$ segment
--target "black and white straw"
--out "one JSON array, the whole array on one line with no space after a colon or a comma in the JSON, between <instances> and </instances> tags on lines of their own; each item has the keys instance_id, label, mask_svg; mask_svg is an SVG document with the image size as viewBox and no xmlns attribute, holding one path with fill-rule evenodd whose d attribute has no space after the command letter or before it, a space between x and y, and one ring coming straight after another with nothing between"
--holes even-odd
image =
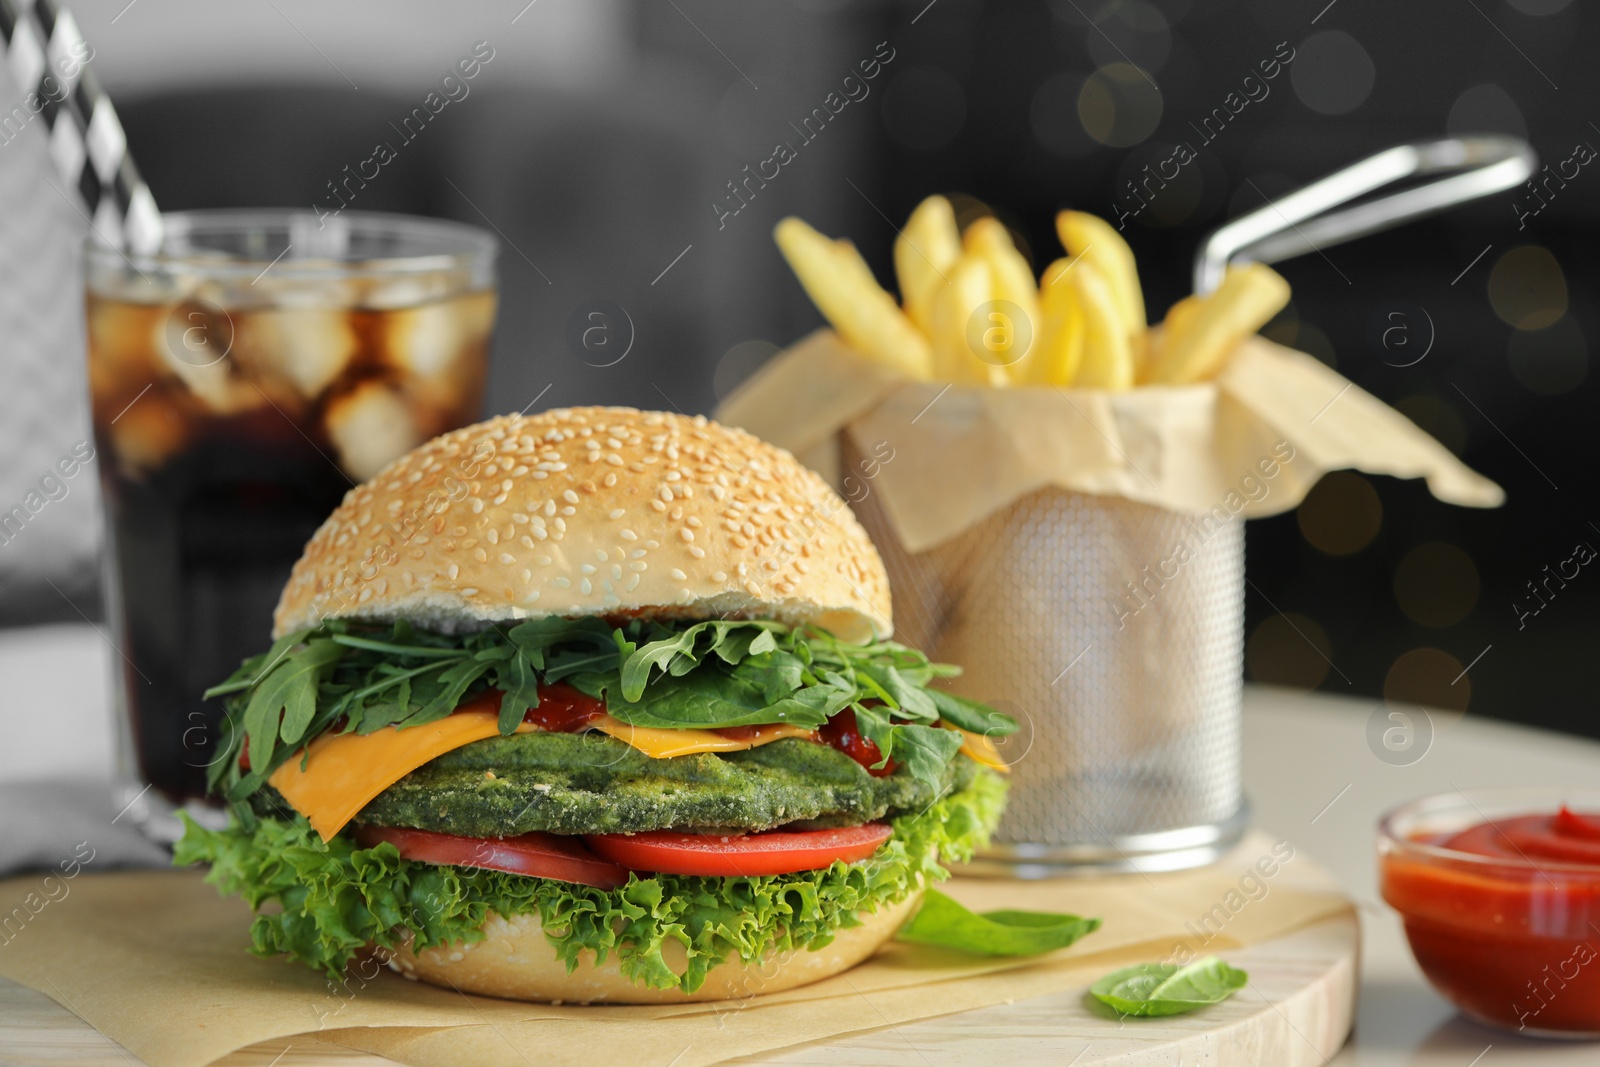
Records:
<instances>
[{"instance_id":1,"label":"black and white straw","mask_svg":"<svg viewBox=\"0 0 1600 1067\"><path fill-rule=\"evenodd\" d=\"M22 104L0 118L6 124L20 114L26 120L36 115L45 123L50 151L59 175L76 191L100 241L137 253L155 252L161 245L162 222L156 203L129 154L126 137L113 105L86 64L93 55L71 13L58 7L54 0L0 0L0 31L12 75L23 96Z\"/></svg>"}]
</instances>

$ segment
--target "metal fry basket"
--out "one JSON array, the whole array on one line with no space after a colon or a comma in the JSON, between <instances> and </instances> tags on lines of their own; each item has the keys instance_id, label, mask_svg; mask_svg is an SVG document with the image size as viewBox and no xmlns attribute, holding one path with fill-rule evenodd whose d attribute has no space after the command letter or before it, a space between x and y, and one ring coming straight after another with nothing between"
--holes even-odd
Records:
<instances>
[{"instance_id":1,"label":"metal fry basket","mask_svg":"<svg viewBox=\"0 0 1600 1067\"><path fill-rule=\"evenodd\" d=\"M1242 837L1250 816L1242 788L1240 729L1245 574L1243 521L1222 512L1194 516L1120 498L1044 488L1019 498L955 536L922 552L906 552L879 498L869 490L853 507L884 557L891 581L898 639L966 669L950 689L996 706L1021 721L1022 731L1000 744L1013 769L1009 808L995 844L968 866L972 872L1021 876L1171 870L1211 863ZM1230 261L1280 261L1521 183L1537 166L1530 148L1511 138L1481 136L1399 146L1361 161L1224 226L1212 235L1196 260L1196 291L1214 290ZM1423 176L1428 182L1339 210L1331 210L1391 183ZM847 427L839 436L841 469L850 470L863 460Z\"/></svg>"}]
</instances>

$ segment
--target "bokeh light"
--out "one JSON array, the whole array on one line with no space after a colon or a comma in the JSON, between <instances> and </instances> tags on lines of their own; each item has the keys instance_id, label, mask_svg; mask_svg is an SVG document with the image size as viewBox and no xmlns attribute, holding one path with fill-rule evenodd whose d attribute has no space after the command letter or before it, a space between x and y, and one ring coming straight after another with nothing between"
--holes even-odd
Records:
<instances>
[{"instance_id":1,"label":"bokeh light","mask_svg":"<svg viewBox=\"0 0 1600 1067\"><path fill-rule=\"evenodd\" d=\"M1485 83L1467 89L1458 96L1450 108L1446 122L1446 132L1453 136L1496 132L1527 139L1528 133L1526 121L1521 110L1506 91L1497 84Z\"/></svg>"},{"instance_id":2,"label":"bokeh light","mask_svg":"<svg viewBox=\"0 0 1600 1067\"><path fill-rule=\"evenodd\" d=\"M1311 355L1331 368L1337 368L1338 360L1331 340L1323 330L1312 324L1300 319L1296 326L1292 346Z\"/></svg>"},{"instance_id":3,"label":"bokeh light","mask_svg":"<svg viewBox=\"0 0 1600 1067\"><path fill-rule=\"evenodd\" d=\"M1080 158L1093 152L1100 146L1086 134L1077 115L1077 98L1086 77L1081 72L1063 71L1048 76L1037 88L1030 106L1030 125L1036 141L1050 154L1065 158Z\"/></svg>"},{"instance_id":4,"label":"bokeh light","mask_svg":"<svg viewBox=\"0 0 1600 1067\"><path fill-rule=\"evenodd\" d=\"M1455 657L1437 648L1423 647L1408 651L1396 659L1387 672L1383 689L1384 700L1390 704L1434 708L1461 713L1466 711L1470 702L1471 686L1470 677L1463 673L1464 665Z\"/></svg>"},{"instance_id":5,"label":"bokeh light","mask_svg":"<svg viewBox=\"0 0 1600 1067\"><path fill-rule=\"evenodd\" d=\"M1167 142L1148 142L1127 153L1119 167L1115 184L1116 202L1122 209L1133 213L1133 217L1140 225L1160 227L1180 225L1191 218L1204 205L1206 189L1205 169L1220 166L1203 154L1182 165L1178 164L1177 146ZM1159 176L1164 172L1172 177L1163 180ZM1222 181L1217 181L1219 198Z\"/></svg>"},{"instance_id":6,"label":"bokeh light","mask_svg":"<svg viewBox=\"0 0 1600 1067\"><path fill-rule=\"evenodd\" d=\"M1302 535L1312 546L1329 555L1342 556L1353 554L1368 546L1382 527L1382 505L1375 490L1366 478L1354 471L1334 471L1323 477L1300 505L1296 513Z\"/></svg>"},{"instance_id":7,"label":"bokeh light","mask_svg":"<svg viewBox=\"0 0 1600 1067\"><path fill-rule=\"evenodd\" d=\"M886 89L882 109L883 120L890 137L899 145L911 151L928 152L943 148L955 140L964 127L967 109L965 93L959 80L943 68L925 65L906 68L893 77Z\"/></svg>"},{"instance_id":8,"label":"bokeh light","mask_svg":"<svg viewBox=\"0 0 1600 1067\"><path fill-rule=\"evenodd\" d=\"M1138 68L1126 63L1111 63L1096 69L1084 83L1078 95L1077 111L1084 130L1094 140L1111 147L1130 147L1143 141L1154 131L1163 113L1163 98L1150 78Z\"/></svg>"},{"instance_id":9,"label":"bokeh light","mask_svg":"<svg viewBox=\"0 0 1600 1067\"><path fill-rule=\"evenodd\" d=\"M1270 617L1260 622L1247 641L1245 657L1250 677L1255 682L1303 690L1315 689L1329 673L1332 648L1325 630L1314 620L1301 614L1287 613Z\"/></svg>"},{"instance_id":10,"label":"bokeh light","mask_svg":"<svg viewBox=\"0 0 1600 1067\"><path fill-rule=\"evenodd\" d=\"M1096 28L1086 35L1089 55L1097 65L1106 65L1120 61L1132 63L1152 74L1161 71L1171 53L1172 39L1167 19L1161 10L1147 0L1120 0L1104 16L1096 18Z\"/></svg>"},{"instance_id":11,"label":"bokeh light","mask_svg":"<svg viewBox=\"0 0 1600 1067\"><path fill-rule=\"evenodd\" d=\"M1353 111L1366 101L1374 86L1376 69L1370 54L1353 36L1341 30L1328 30L1313 34L1298 46L1290 70L1292 86L1300 101L1313 111L1330 116L1343 115Z\"/></svg>"},{"instance_id":12,"label":"bokeh light","mask_svg":"<svg viewBox=\"0 0 1600 1067\"><path fill-rule=\"evenodd\" d=\"M1572 0L1506 0L1508 5L1521 14L1536 17L1544 17L1556 14L1566 9Z\"/></svg>"},{"instance_id":13,"label":"bokeh light","mask_svg":"<svg viewBox=\"0 0 1600 1067\"><path fill-rule=\"evenodd\" d=\"M1471 557L1458 546L1442 542L1432 542L1419 545L1407 552L1396 568L1393 585L1396 600L1407 617L1422 625L1436 628L1454 625L1464 619L1477 604L1481 586L1478 571Z\"/></svg>"},{"instance_id":14,"label":"bokeh light","mask_svg":"<svg viewBox=\"0 0 1600 1067\"><path fill-rule=\"evenodd\" d=\"M1553 255L1545 248L1535 245L1524 245L1509 250L1500 256L1491 271L1488 283L1488 295L1495 313L1508 324L1520 330L1540 330L1553 324L1567 311L1568 291L1564 273Z\"/></svg>"},{"instance_id":15,"label":"bokeh light","mask_svg":"<svg viewBox=\"0 0 1600 1067\"><path fill-rule=\"evenodd\" d=\"M1586 342L1581 328L1572 315L1565 315L1547 327L1536 330L1518 330L1509 338L1507 355L1511 373L1520 385L1535 394L1549 396L1565 394L1580 385L1586 379L1589 359Z\"/></svg>"},{"instance_id":16,"label":"bokeh light","mask_svg":"<svg viewBox=\"0 0 1600 1067\"><path fill-rule=\"evenodd\" d=\"M1393 406L1455 454L1462 455L1467 443L1467 433L1465 421L1457 408L1449 402L1431 394L1419 394L1401 399Z\"/></svg>"}]
</instances>

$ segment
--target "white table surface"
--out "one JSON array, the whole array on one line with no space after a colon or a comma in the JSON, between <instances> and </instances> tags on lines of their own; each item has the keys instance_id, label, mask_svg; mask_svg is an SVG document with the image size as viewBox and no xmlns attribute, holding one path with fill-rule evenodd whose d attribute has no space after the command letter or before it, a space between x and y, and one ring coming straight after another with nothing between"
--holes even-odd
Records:
<instances>
[{"instance_id":1,"label":"white table surface","mask_svg":"<svg viewBox=\"0 0 1600 1067\"><path fill-rule=\"evenodd\" d=\"M1425 983L1406 949L1398 917L1378 898L1373 840L1376 820L1389 806L1430 793L1459 788L1528 784L1590 786L1600 779L1600 743L1477 719L1443 717L1427 755L1410 766L1390 766L1368 749L1365 724L1380 702L1250 688L1245 699L1245 780L1259 826L1287 838L1337 876L1362 909L1363 953L1361 997L1354 1037L1333 1062L1339 1067L1496 1067L1503 1064L1557 1065L1600 1064L1600 1044L1534 1041L1486 1029L1462 1018ZM110 774L109 689L115 652L96 630L80 625L0 632L0 725L8 742L0 748L0 780Z\"/></svg>"}]
</instances>

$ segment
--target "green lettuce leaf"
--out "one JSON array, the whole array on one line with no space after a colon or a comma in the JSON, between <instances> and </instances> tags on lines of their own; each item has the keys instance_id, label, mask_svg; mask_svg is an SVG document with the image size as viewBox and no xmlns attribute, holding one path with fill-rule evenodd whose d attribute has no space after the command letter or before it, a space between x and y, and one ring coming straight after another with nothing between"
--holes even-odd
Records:
<instances>
[{"instance_id":1,"label":"green lettuce leaf","mask_svg":"<svg viewBox=\"0 0 1600 1067\"><path fill-rule=\"evenodd\" d=\"M1101 920L1070 915L1005 909L976 914L944 894L929 889L917 913L897 935L899 940L940 946L977 954L1007 956L1031 956L1066 947L1100 927Z\"/></svg>"},{"instance_id":2,"label":"green lettuce leaf","mask_svg":"<svg viewBox=\"0 0 1600 1067\"><path fill-rule=\"evenodd\" d=\"M337 978L368 942L392 951L411 935L417 948L481 940L486 913L537 914L557 957L571 970L581 958L618 959L623 974L639 984L694 992L711 968L730 958L752 963L780 951L823 948L841 928L859 925L856 915L893 904L949 875L940 862L965 860L989 838L1003 805L1005 786L997 775L982 770L967 789L948 795L920 812L895 818L892 839L865 861L790 875L735 878L633 875L621 889L608 890L478 869L404 861L389 843L365 850L343 835L324 844L302 820L264 819L211 832L188 820L173 861L177 864L210 863L207 880L225 894L239 894L258 911L251 928L252 952L265 956L284 954ZM668 965L662 949L671 941L683 947L688 963L680 972Z\"/></svg>"},{"instance_id":3,"label":"green lettuce leaf","mask_svg":"<svg viewBox=\"0 0 1600 1067\"><path fill-rule=\"evenodd\" d=\"M1211 955L1184 966L1165 963L1139 964L1113 972L1096 981L1090 988L1090 994L1097 1000L1125 1016L1168 1016L1186 1013L1225 1000L1247 984L1249 975L1244 971L1231 967L1217 957Z\"/></svg>"}]
</instances>

